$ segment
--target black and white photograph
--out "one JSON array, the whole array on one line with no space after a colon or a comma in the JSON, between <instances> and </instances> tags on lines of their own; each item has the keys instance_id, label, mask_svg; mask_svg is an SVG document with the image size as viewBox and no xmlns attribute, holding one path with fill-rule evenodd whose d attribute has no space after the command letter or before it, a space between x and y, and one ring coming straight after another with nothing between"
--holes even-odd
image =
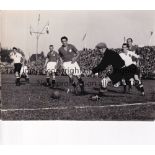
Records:
<instances>
[{"instance_id":1,"label":"black and white photograph","mask_svg":"<svg viewBox=\"0 0 155 155\"><path fill-rule=\"evenodd\" d=\"M9 121L12 120L53 120L96 121L155 121L155 11L147 10L66 10L13 10L2 10L0 16L0 32L1 36L0 49L0 54L1 60L0 64L1 72L0 84L1 92L1 119Z\"/></svg>"}]
</instances>

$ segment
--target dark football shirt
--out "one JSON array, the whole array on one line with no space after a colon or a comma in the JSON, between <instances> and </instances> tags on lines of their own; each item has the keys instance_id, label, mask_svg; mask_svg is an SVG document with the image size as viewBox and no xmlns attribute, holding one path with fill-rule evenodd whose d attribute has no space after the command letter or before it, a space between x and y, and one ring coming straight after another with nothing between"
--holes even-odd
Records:
<instances>
[{"instance_id":1,"label":"dark football shirt","mask_svg":"<svg viewBox=\"0 0 155 155\"><path fill-rule=\"evenodd\" d=\"M135 54L139 54L138 47L137 45L134 45L129 48L127 49L130 51L135 52Z\"/></svg>"},{"instance_id":2,"label":"dark football shirt","mask_svg":"<svg viewBox=\"0 0 155 155\"><path fill-rule=\"evenodd\" d=\"M50 63L51 62L57 62L57 61L59 58L59 56L57 52L53 51L54 52L49 52L47 55L47 57Z\"/></svg>"},{"instance_id":3,"label":"dark football shirt","mask_svg":"<svg viewBox=\"0 0 155 155\"><path fill-rule=\"evenodd\" d=\"M72 61L72 58L76 56L77 55L77 51L78 51L74 45L70 44L69 43L66 50L64 47L65 46L61 46L58 51L59 51L59 54L63 61L65 62Z\"/></svg>"},{"instance_id":4,"label":"dark football shirt","mask_svg":"<svg viewBox=\"0 0 155 155\"><path fill-rule=\"evenodd\" d=\"M113 69L116 70L117 70L123 67L125 64L124 60L121 58L119 54L112 50L106 49L106 50L103 57L101 61L98 65L97 67L93 68L92 72L94 73L94 74L105 70L107 66L108 67L110 65L112 65Z\"/></svg>"}]
</instances>

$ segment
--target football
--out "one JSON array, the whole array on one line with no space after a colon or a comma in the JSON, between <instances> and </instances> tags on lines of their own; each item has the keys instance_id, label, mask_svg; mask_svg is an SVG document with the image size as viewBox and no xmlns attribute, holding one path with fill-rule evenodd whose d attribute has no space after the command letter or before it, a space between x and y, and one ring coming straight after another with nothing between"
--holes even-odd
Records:
<instances>
[{"instance_id":1,"label":"football","mask_svg":"<svg viewBox=\"0 0 155 155\"><path fill-rule=\"evenodd\" d=\"M56 90L52 92L51 97L51 98L55 99L59 99L61 96L60 92L57 90Z\"/></svg>"}]
</instances>

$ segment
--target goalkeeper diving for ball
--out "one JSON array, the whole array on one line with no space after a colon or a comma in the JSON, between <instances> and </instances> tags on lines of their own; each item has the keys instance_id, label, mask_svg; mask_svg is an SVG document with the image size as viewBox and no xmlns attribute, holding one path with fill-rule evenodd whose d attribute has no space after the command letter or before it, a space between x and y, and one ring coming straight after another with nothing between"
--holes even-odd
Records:
<instances>
[{"instance_id":1,"label":"goalkeeper diving for ball","mask_svg":"<svg viewBox=\"0 0 155 155\"><path fill-rule=\"evenodd\" d=\"M96 49L103 53L103 57L100 63L97 67L93 68L92 71L93 74L103 71L110 65L111 65L113 69L112 73L105 77L101 80L101 86L98 97L99 96L104 96L104 93L107 88L109 82L112 82L113 84L113 85L117 83L123 79L124 79L127 81L132 78L134 78L134 75L136 75L138 71L138 69L136 65L132 64L128 66L125 66L125 62L124 61L120 56L119 54L112 50L108 49L106 44L102 42L96 45ZM140 91L143 96L144 94L144 88L142 83L140 79L137 79L135 87L136 87L138 91Z\"/></svg>"}]
</instances>

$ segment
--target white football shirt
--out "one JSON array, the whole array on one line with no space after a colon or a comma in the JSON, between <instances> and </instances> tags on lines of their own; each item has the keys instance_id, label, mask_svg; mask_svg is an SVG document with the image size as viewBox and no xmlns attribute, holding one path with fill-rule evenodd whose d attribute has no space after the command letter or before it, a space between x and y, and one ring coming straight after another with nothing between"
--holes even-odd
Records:
<instances>
[{"instance_id":1,"label":"white football shirt","mask_svg":"<svg viewBox=\"0 0 155 155\"><path fill-rule=\"evenodd\" d=\"M13 58L14 63L21 63L22 55L20 53L16 52L17 53L11 52L10 57L12 60Z\"/></svg>"},{"instance_id":2,"label":"white football shirt","mask_svg":"<svg viewBox=\"0 0 155 155\"><path fill-rule=\"evenodd\" d=\"M132 57L139 58L139 56L133 52L129 51L126 53L121 53L119 54L121 57L125 62L125 66L130 66L128 65L135 64L136 66L136 61L134 61L133 62Z\"/></svg>"}]
</instances>

